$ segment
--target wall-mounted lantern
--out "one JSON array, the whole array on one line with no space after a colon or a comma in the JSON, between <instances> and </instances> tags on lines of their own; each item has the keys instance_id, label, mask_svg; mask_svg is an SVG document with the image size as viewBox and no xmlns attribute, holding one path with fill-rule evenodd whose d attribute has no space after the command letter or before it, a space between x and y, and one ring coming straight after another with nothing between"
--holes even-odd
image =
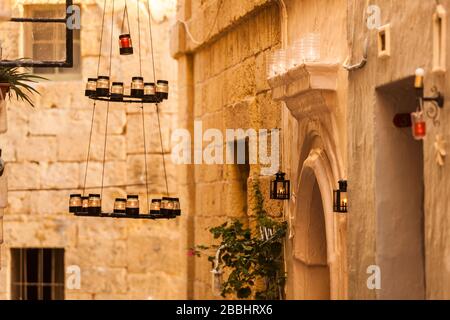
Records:
<instances>
[{"instance_id":1,"label":"wall-mounted lantern","mask_svg":"<svg viewBox=\"0 0 450 320\"><path fill-rule=\"evenodd\" d=\"M276 200L289 200L290 198L290 182L289 180L285 180L285 176L286 174L280 171L275 175L275 179L271 181L270 190L270 198Z\"/></svg>"},{"instance_id":2,"label":"wall-mounted lantern","mask_svg":"<svg viewBox=\"0 0 450 320\"><path fill-rule=\"evenodd\" d=\"M339 188L338 190L334 190L334 195L333 200L334 212L341 213L347 213L348 211L348 206L347 185L347 181L345 180L341 180L337 183L339 184Z\"/></svg>"}]
</instances>

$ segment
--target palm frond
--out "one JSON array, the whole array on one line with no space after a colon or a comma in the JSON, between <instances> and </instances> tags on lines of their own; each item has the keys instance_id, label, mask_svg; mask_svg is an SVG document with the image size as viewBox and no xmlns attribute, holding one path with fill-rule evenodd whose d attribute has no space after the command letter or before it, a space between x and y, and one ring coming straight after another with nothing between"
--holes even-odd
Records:
<instances>
[{"instance_id":1,"label":"palm frond","mask_svg":"<svg viewBox=\"0 0 450 320\"><path fill-rule=\"evenodd\" d=\"M16 67L0 67L0 83L8 83L10 86L10 91L14 93L17 100L27 102L30 106L34 107L34 104L31 99L30 95L37 94L39 95L39 92L29 83L38 83L39 80L49 80L44 77L28 73L29 72L21 72L21 67L14 66ZM18 59L18 61L25 60L27 59Z\"/></svg>"}]
</instances>

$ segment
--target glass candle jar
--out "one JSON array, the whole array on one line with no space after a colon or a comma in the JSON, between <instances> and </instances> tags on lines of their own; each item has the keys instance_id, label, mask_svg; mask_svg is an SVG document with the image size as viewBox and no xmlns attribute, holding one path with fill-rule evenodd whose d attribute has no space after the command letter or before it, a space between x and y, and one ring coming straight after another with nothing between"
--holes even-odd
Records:
<instances>
[{"instance_id":1,"label":"glass candle jar","mask_svg":"<svg viewBox=\"0 0 450 320\"><path fill-rule=\"evenodd\" d=\"M144 99L148 99L147 100L154 98L156 94L156 87L155 83L145 83L144 86Z\"/></svg>"},{"instance_id":2,"label":"glass candle jar","mask_svg":"<svg viewBox=\"0 0 450 320\"><path fill-rule=\"evenodd\" d=\"M144 81L143 77L134 77L132 78L131 89L131 96L133 97L142 98L144 94Z\"/></svg>"},{"instance_id":3,"label":"glass candle jar","mask_svg":"<svg viewBox=\"0 0 450 320\"><path fill-rule=\"evenodd\" d=\"M179 216L181 215L181 211L179 198L173 198L173 211L174 215Z\"/></svg>"},{"instance_id":4,"label":"glass candle jar","mask_svg":"<svg viewBox=\"0 0 450 320\"><path fill-rule=\"evenodd\" d=\"M81 211L82 205L82 203L81 194L72 194L70 195L69 206L69 212L73 213L77 213Z\"/></svg>"},{"instance_id":5,"label":"glass candle jar","mask_svg":"<svg viewBox=\"0 0 450 320\"><path fill-rule=\"evenodd\" d=\"M425 138L426 134L426 122L424 116L423 111L418 111L411 114L412 129L412 133L415 140L422 140Z\"/></svg>"},{"instance_id":6,"label":"glass candle jar","mask_svg":"<svg viewBox=\"0 0 450 320\"><path fill-rule=\"evenodd\" d=\"M82 205L81 209L81 213L87 214L89 210L89 197L84 196L82 197L81 198Z\"/></svg>"},{"instance_id":7,"label":"glass candle jar","mask_svg":"<svg viewBox=\"0 0 450 320\"><path fill-rule=\"evenodd\" d=\"M160 213L166 215L170 214L169 203L172 203L171 198L167 197L163 197L161 202Z\"/></svg>"},{"instance_id":8,"label":"glass candle jar","mask_svg":"<svg viewBox=\"0 0 450 320\"><path fill-rule=\"evenodd\" d=\"M108 96L109 94L110 81L108 76L99 76L97 80L96 87L96 94L99 96Z\"/></svg>"},{"instance_id":9,"label":"glass candle jar","mask_svg":"<svg viewBox=\"0 0 450 320\"><path fill-rule=\"evenodd\" d=\"M89 200L88 202L89 206L88 210L89 214L100 215L101 213L101 196L98 194L90 194L89 196Z\"/></svg>"},{"instance_id":10,"label":"glass candle jar","mask_svg":"<svg viewBox=\"0 0 450 320\"><path fill-rule=\"evenodd\" d=\"M161 199L153 199L150 208L150 214L158 214L160 213L161 205Z\"/></svg>"},{"instance_id":11,"label":"glass candle jar","mask_svg":"<svg viewBox=\"0 0 450 320\"><path fill-rule=\"evenodd\" d=\"M129 55L133 54L133 50L131 37L130 34L124 34L119 36L119 40L120 54L123 55Z\"/></svg>"},{"instance_id":12,"label":"glass candle jar","mask_svg":"<svg viewBox=\"0 0 450 320\"><path fill-rule=\"evenodd\" d=\"M97 79L95 78L88 78L87 84L86 85L85 96L94 96L96 93L97 83Z\"/></svg>"},{"instance_id":13,"label":"glass candle jar","mask_svg":"<svg viewBox=\"0 0 450 320\"><path fill-rule=\"evenodd\" d=\"M157 81L156 90L156 95L157 95L159 99L168 99L169 91L169 82L165 80L159 80Z\"/></svg>"},{"instance_id":14,"label":"glass candle jar","mask_svg":"<svg viewBox=\"0 0 450 320\"><path fill-rule=\"evenodd\" d=\"M115 199L114 208L114 213L119 214L125 214L126 212L127 203L127 199L121 198L117 198Z\"/></svg>"},{"instance_id":15,"label":"glass candle jar","mask_svg":"<svg viewBox=\"0 0 450 320\"><path fill-rule=\"evenodd\" d=\"M139 199L138 195L129 195L127 196L126 209L126 214L131 215L139 215Z\"/></svg>"},{"instance_id":16,"label":"glass candle jar","mask_svg":"<svg viewBox=\"0 0 450 320\"><path fill-rule=\"evenodd\" d=\"M302 39L302 54L306 62L314 62L320 60L321 56L321 45L320 34L318 33L307 33Z\"/></svg>"},{"instance_id":17,"label":"glass candle jar","mask_svg":"<svg viewBox=\"0 0 450 320\"><path fill-rule=\"evenodd\" d=\"M123 100L124 88L123 82L114 82L112 83L111 92L111 100L117 101L121 101Z\"/></svg>"}]
</instances>

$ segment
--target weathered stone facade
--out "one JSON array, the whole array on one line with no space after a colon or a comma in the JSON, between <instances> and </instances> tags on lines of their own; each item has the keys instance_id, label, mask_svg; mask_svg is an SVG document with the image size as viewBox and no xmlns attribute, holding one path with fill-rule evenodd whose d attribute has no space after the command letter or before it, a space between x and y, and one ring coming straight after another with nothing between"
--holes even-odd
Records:
<instances>
[{"instance_id":1,"label":"weathered stone facade","mask_svg":"<svg viewBox=\"0 0 450 320\"><path fill-rule=\"evenodd\" d=\"M219 129L225 137L225 129L282 129L281 167L291 181L292 197L286 204L268 200L268 183L272 177L262 175L261 165L205 164L174 165L168 160L169 186L180 196L183 215L178 221L147 222L74 219L67 212L68 195L82 186L92 104L83 95L82 81L41 83L37 86L42 93L35 110L13 101L8 106L9 133L0 137L4 157L8 161L9 205L5 217L2 268L0 272L0 298L9 298L10 259L9 249L15 247L57 247L66 249L66 265L79 265L82 271L82 290L66 290L66 297L72 299L212 298L210 264L206 259L186 256L187 248L214 242L208 229L234 217L248 223L254 198L252 187L255 176L261 183L269 213L289 221L289 234L285 244L288 299L448 299L450 290L448 159L441 166L435 161L440 139L450 141L445 122L449 119L448 102L440 113L440 127L428 120L428 135L423 143L414 141L409 128L400 130L391 123L395 113L413 113L417 103L412 81L416 67L426 68L426 95L432 95L431 88L434 84L446 96L450 95L446 80L450 58L446 46L450 23L444 23L450 9L450 1L442 0L439 11L434 1L381 0L367 12L368 2L338 0L179 0L176 19L161 20L155 27L158 74L174 83L169 101L162 106L164 147L167 156L171 149L170 134L176 127L185 128L191 133L192 154L203 152L208 141L199 146L192 140L208 129ZM140 109L113 105L110 121L105 184L142 184L144 180ZM266 68L269 56L274 50L291 45L298 38L309 32L321 33L321 59L315 62L308 62L267 80ZM92 75L96 65L98 34L101 11L98 1L83 1L82 13L85 23L82 32L83 80ZM150 148L149 174L153 196L164 190L159 145L154 110L146 110L147 135ZM333 193L340 179L348 180L349 194L347 215L333 211ZM102 142L93 147L88 185L96 185L101 174ZM116 74L129 78L137 63L118 56L113 62ZM94 130L94 141L103 141L105 109L98 105ZM107 188L109 207L115 196L137 191L144 198L145 191L143 187ZM381 270L381 289L371 288L368 281L375 266ZM15 40L8 50L20 52L19 29L9 29ZM367 50L367 63L348 71L342 66L360 62ZM378 11L383 29L369 24L374 22ZM202 132L195 132L194 121L202 121ZM149 48L146 37L141 45L147 57ZM440 30L433 17L442 18Z\"/></svg>"},{"instance_id":2,"label":"weathered stone facade","mask_svg":"<svg viewBox=\"0 0 450 320\"><path fill-rule=\"evenodd\" d=\"M179 2L178 18L183 21L174 26L172 37L172 54L178 59L180 80L180 125L193 131L193 120L201 118L207 126L221 129L241 127L267 128L282 127L283 137L282 167L292 181L293 197L284 208L284 214L290 225L290 235L286 243L286 262L288 277L287 298L351 299L448 298L449 269L446 183L447 163L441 168L436 163L435 135L439 132L447 142L449 137L444 132L447 111L443 110L440 116L441 125L438 129L432 127L424 144L424 158L422 166L420 144L414 143L409 129L397 129L392 126L393 111L413 112L416 104L411 78L416 67L427 67L427 88L434 82L445 95L447 91L442 68L433 67L432 62L449 56L443 45L449 41L435 42L434 46L444 51L439 58L433 57L433 15L436 9L435 2L381 1L375 9L381 9L381 25L390 23L390 33L379 36L377 27L369 26L367 3L360 1L310 1L306 0L264 1L202 1L188 0ZM211 243L207 228L231 217L245 217L245 209L236 215L229 205L231 200L240 208L243 197L251 201L250 183L252 175L259 174L259 167L251 166L248 184L241 175L241 188L234 188L233 198L229 198L230 183L229 166L187 166L179 171L184 182L180 188L188 200L188 245ZM282 46L286 47L308 31L321 33L321 58L319 62L306 64L268 81L264 72L266 52ZM190 261L188 268L190 298L211 298L209 264L204 260ZM333 212L333 191L341 178L349 181L349 213L344 215ZM368 64L348 72L342 67L346 63L358 63L362 58L366 37L368 41ZM370 289L368 283L373 267L381 267L381 290ZM425 182L425 200L421 204L421 171ZM448 22L438 34L448 34ZM269 28L271 37L268 42L263 38ZM442 0L443 7L448 8L450 4ZM379 44L378 38L391 44ZM378 47L387 52L378 54Z\"/></svg>"},{"instance_id":3,"label":"weathered stone facade","mask_svg":"<svg viewBox=\"0 0 450 320\"><path fill-rule=\"evenodd\" d=\"M433 17L437 10L436 2L430 1L377 1L381 14L381 25L390 25L390 56L378 57L377 30L369 30L362 23L354 23L355 35L353 42L355 63L362 55L364 39L369 38L368 63L365 68L349 73L348 147L349 165L349 194L351 210L348 227L349 273L349 298L382 299L407 298L450 299L450 234L449 217L450 201L448 195L450 173L448 159L442 167L436 161L436 135L441 134L444 140L449 141L448 124L450 114L447 101L440 113L440 126L436 127L431 120L427 120L428 132L425 141L411 144L411 129L397 129L392 126L392 115L398 112L413 112L417 106L412 88L415 69L421 67L426 70L425 83L427 95L434 95L430 90L435 84L447 100L450 94L447 77L450 62L447 36L441 49L445 61L443 70L439 70L434 64L433 42L440 38L433 30L434 24ZM365 284L367 277L366 269L370 265L380 265L382 274L382 290L368 290ZM354 2L355 17L361 17L365 10L362 2ZM449 17L450 1L439 1ZM449 34L449 23L443 25L441 34Z\"/></svg>"},{"instance_id":4,"label":"weathered stone facade","mask_svg":"<svg viewBox=\"0 0 450 320\"><path fill-rule=\"evenodd\" d=\"M270 89L266 80L266 59L272 50L280 47L281 39L279 14L276 4L269 1L212 1L183 1L179 3L178 16L180 20L186 21L195 39L202 42L198 44L186 35L184 27L180 22L174 26L172 37L172 54L179 59L179 104L180 126L188 129L194 137L193 121L198 120L202 121L204 131L210 128L219 129L225 137L225 129L268 129L279 128L281 123L281 104L272 101ZM188 216L188 246L211 243L212 237L208 230L231 218L241 218L245 221L251 212L253 175L259 175L260 165L251 165L247 168L241 165L212 165L182 165L179 169L181 195L185 197L186 206L184 210ZM211 264L204 258L192 258L189 262L189 298L213 298L211 290ZM266 192L270 177L261 177L263 188ZM280 212L280 208L268 201L267 206L274 206L276 214Z\"/></svg>"},{"instance_id":5,"label":"weathered stone facade","mask_svg":"<svg viewBox=\"0 0 450 320\"><path fill-rule=\"evenodd\" d=\"M79 81L45 81L35 86L41 95L35 96L36 108L32 108L14 100L8 102L8 133L0 136L3 156L6 160L9 189L9 206L5 212L3 255L0 277L0 299L10 298L10 248L65 248L65 267L75 265L81 267L81 290L66 289L65 298L70 299L171 299L186 297L186 279L183 264L186 255L180 233L183 223L179 221L123 221L117 220L76 218L68 213L68 194L81 191L83 184L93 104L84 94L85 79L96 75L102 15L103 1L81 1L82 26L81 37L82 73ZM104 210L112 210L114 197L136 193L140 195L142 209L146 210L146 197L141 108L111 103L108 132L108 145L106 154L105 185L141 185L133 187L105 188ZM176 122L177 88L176 62L169 56L169 28L173 23L173 13L167 19L158 11L153 21L157 77L169 80L172 85L169 100L160 106L165 154L170 160L170 136ZM120 57L117 45L122 18L123 1L116 1L112 79L123 79L126 83L139 73L138 57L137 10L132 1L129 5L130 20L136 55ZM147 105L145 109L148 152L148 173L151 197L160 197L165 190L161 152L155 109L154 105ZM101 180L106 104L98 103L96 108L91 156L87 180L88 187L99 187ZM143 75L148 80L152 79L148 26L148 14L146 7L141 6ZM16 24L6 23L0 33L0 38L11 37L17 41L3 41L5 56L21 56L20 31ZM106 23L103 41L103 54L100 73L107 73L110 32L110 23ZM20 15L24 4L66 3L63 1L20 1L21 5L15 7L15 15ZM170 192L176 193L176 183L171 164L167 160ZM111 9L109 1L105 19L110 21ZM87 191L100 191L96 188Z\"/></svg>"}]
</instances>

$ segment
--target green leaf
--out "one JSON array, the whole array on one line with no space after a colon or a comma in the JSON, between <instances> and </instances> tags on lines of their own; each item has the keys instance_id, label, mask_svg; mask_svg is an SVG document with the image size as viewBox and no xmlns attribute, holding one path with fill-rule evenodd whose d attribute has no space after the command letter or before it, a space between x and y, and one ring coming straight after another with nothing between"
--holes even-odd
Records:
<instances>
[{"instance_id":1,"label":"green leaf","mask_svg":"<svg viewBox=\"0 0 450 320\"><path fill-rule=\"evenodd\" d=\"M240 289L237 291L237 297L240 299L244 299L249 298L252 292L250 288L249 287L245 287Z\"/></svg>"}]
</instances>

